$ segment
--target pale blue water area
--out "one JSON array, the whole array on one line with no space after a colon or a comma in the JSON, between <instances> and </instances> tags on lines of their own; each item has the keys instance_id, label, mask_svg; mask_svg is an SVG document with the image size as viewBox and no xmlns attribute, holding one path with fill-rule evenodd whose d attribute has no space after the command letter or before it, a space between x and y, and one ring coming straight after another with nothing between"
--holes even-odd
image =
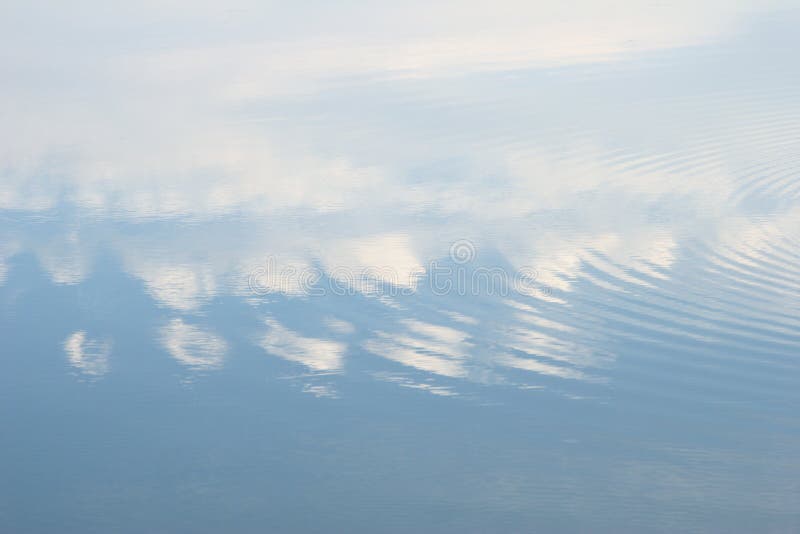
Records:
<instances>
[{"instance_id":1,"label":"pale blue water area","mask_svg":"<svg viewBox=\"0 0 800 534\"><path fill-rule=\"evenodd\" d=\"M0 9L0 533L225 532L800 532L800 33L800 6L795 2L463 2L309 2L296 4L145 2L131 5L10 2Z\"/></svg>"}]
</instances>

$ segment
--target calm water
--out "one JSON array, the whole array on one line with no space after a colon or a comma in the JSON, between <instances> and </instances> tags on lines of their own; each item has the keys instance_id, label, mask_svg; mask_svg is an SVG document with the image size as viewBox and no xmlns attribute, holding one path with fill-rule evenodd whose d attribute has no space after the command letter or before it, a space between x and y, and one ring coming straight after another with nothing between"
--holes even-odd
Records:
<instances>
[{"instance_id":1,"label":"calm water","mask_svg":"<svg viewBox=\"0 0 800 534\"><path fill-rule=\"evenodd\" d=\"M494 2L288 4L144 2L124 7L93 1L68 6L13 2L0 9L0 533L55 532L800 532L800 33L800 6L795 2Z\"/></svg>"}]
</instances>

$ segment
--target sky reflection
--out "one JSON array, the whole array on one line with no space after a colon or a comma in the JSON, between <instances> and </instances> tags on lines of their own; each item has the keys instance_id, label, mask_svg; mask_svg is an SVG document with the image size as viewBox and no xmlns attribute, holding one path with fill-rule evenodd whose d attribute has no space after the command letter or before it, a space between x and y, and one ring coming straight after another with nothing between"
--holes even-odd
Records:
<instances>
[{"instance_id":1,"label":"sky reflection","mask_svg":"<svg viewBox=\"0 0 800 534\"><path fill-rule=\"evenodd\" d=\"M3 278L12 255L33 252L54 284L78 285L90 278L97 253L108 251L157 305L178 314L158 334L170 355L190 368L224 366L226 341L191 325L191 319L228 294L250 302L257 317L280 295L312 308L324 287L377 300L368 306L395 317L389 330L366 317L347 322L366 336L354 346L414 369L450 378L485 378L506 367L569 379L585 379L616 359L602 340L608 334L578 314L582 300L605 294L662 294L674 301L676 284L693 249L703 247L701 272L735 271L737 265L758 268L795 289L789 257L773 264L763 259L796 235L799 214L790 177L793 116L799 110L792 89L798 72L779 68L795 38L766 5L722 9L709 2L716 24L698 24L688 4L614 12L583 5L582 16L565 19L561 8L513 4L496 10L476 34L473 25L488 13L476 4L464 6L444 31L434 9L420 22L406 6L393 12L349 6L380 27L390 23L392 37L373 31L351 33L327 24L323 32L278 30L267 40L250 38L256 5L220 13L211 7L194 10L193 17L217 29L202 43L179 31L134 42L128 39L154 20L133 16L123 23L97 7L73 29L52 25L78 15L55 9L40 23L69 44L56 54L32 43L29 34L10 27L8 37L23 53L3 60L17 74L4 90L9 120L4 128L2 205L12 222L3 251ZM327 329L320 323L301 335L270 312L259 344L269 353L319 372L341 371L353 344L309 335ZM695 339L715 339L713 334L694 334L683 317L655 314L620 321ZM463 298L443 300L437 265L449 262L480 281L466 299L458 271L449 287ZM146 12L174 29L183 25L168 7ZM751 323L741 310L722 306L731 323ZM498 292L498 285L523 277L531 283L521 286ZM420 321L420 309L452 304ZM793 327L789 316L768 329ZM32 226L23 222L34 214L44 222ZM454 314L471 318L465 330ZM472 299L480 316L466 313ZM107 43L102 49L91 46L95 37ZM758 289L757 279L740 287Z\"/></svg>"},{"instance_id":2,"label":"sky reflection","mask_svg":"<svg viewBox=\"0 0 800 534\"><path fill-rule=\"evenodd\" d=\"M394 7L363 2L286 4L146 2L127 7L89 1L70 6L36 2L3 9L0 99L0 313L3 339L0 425L12 430L0 445L13 484L0 487L0 531L49 531L48 519L30 519L40 491L66 531L148 530L130 514L134 503L152 506L160 529L191 532L199 523L170 520L159 502L218 530L212 514L233 509L238 530L360 530L377 514L391 531L426 525L435 531L608 530L793 531L799 527L797 477L800 328L800 237L798 9L793 1L715 2L413 2ZM130 465L109 480L105 466Z\"/></svg>"}]
</instances>

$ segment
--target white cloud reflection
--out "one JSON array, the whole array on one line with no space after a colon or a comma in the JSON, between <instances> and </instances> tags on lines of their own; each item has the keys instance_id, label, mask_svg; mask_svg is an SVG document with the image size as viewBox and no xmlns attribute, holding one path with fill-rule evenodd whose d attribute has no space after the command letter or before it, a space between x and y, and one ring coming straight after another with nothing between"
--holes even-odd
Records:
<instances>
[{"instance_id":1,"label":"white cloud reflection","mask_svg":"<svg viewBox=\"0 0 800 534\"><path fill-rule=\"evenodd\" d=\"M159 260L152 262L135 260L138 262L129 266L131 273L139 278L144 282L147 292L161 305L180 311L190 311L196 309L213 297L216 292L216 277L209 267L203 263L195 264L183 264L171 265Z\"/></svg>"},{"instance_id":2,"label":"white cloud reflection","mask_svg":"<svg viewBox=\"0 0 800 534\"><path fill-rule=\"evenodd\" d=\"M17 253L21 245L10 239L4 239L3 243L0 247L0 287L5 283L8 272L8 266L7 261Z\"/></svg>"},{"instance_id":3,"label":"white cloud reflection","mask_svg":"<svg viewBox=\"0 0 800 534\"><path fill-rule=\"evenodd\" d=\"M72 367L83 375L90 378L100 378L110 371L109 357L111 352L111 342L90 338L85 331L76 331L66 338L63 344L64 351L66 352L67 360Z\"/></svg>"},{"instance_id":4,"label":"white cloud reflection","mask_svg":"<svg viewBox=\"0 0 800 534\"><path fill-rule=\"evenodd\" d=\"M160 330L161 343L173 358L180 363L191 369L198 370L212 370L221 368L224 363L227 351L227 343L220 337L212 333L204 331L196 326L187 323L177 318L172 320Z\"/></svg>"},{"instance_id":5,"label":"white cloud reflection","mask_svg":"<svg viewBox=\"0 0 800 534\"><path fill-rule=\"evenodd\" d=\"M375 338L367 340L362 347L369 352L413 368L443 376L463 379L469 373L466 367L468 352L472 346L467 333L448 327L411 319L403 322L407 332L401 333L376 332Z\"/></svg>"},{"instance_id":6,"label":"white cloud reflection","mask_svg":"<svg viewBox=\"0 0 800 534\"><path fill-rule=\"evenodd\" d=\"M556 3L508 1L488 4L471 1L389 6L363 2L309 7L244 1L224 8L215 3L148 2L135 9L89 1L76 6L16 7L0 20L0 68L9 73L0 93L0 211L32 213L77 212L78 222L108 226L98 237L76 224L50 241L16 232L0 245L0 284L13 254L31 249L54 284L76 285L90 278L96 244L108 245L157 305L182 313L199 313L219 295L233 294L260 303L251 286L254 269L273 262L256 280L264 294L302 300L311 270L357 288L358 296L378 294L381 283L416 291L430 261L445 258L452 241L469 238L478 246L478 265L496 260L512 270L534 268L537 287L489 308L446 310L422 321L408 302L381 300L395 315L378 326L368 317L322 319L328 334L302 335L288 328L277 314L267 320L258 342L267 352L318 373L343 370L347 345L323 337L367 335L358 345L370 353L431 375L481 381L515 369L559 378L586 379L611 358L590 348L608 333L582 330L571 313L588 285L606 295L653 291L670 281L692 239L711 243L714 267L751 288L770 288L765 279L742 273L742 265L767 256L788 288L795 288L788 255L775 243L796 231L795 190L788 178L762 183L760 174L792 174L793 125L800 108L771 45L749 36L751 21L783 2ZM161 330L162 343L176 360L192 368L219 368L225 360L225 340L176 318ZM97 377L106 372L108 348L78 331L64 343L71 365ZM742 49L769 67L751 84ZM370 281L341 278L366 271L374 275ZM313 386L307 392L326 397L324 386ZM769 127L778 114L787 122L780 128Z\"/></svg>"},{"instance_id":7,"label":"white cloud reflection","mask_svg":"<svg viewBox=\"0 0 800 534\"><path fill-rule=\"evenodd\" d=\"M405 5L391 8L357 4L315 8L343 24L308 24L304 8L246 3L239 8L189 8L150 6L124 16L108 12L102 3L89 2L69 11L54 5L43 11L19 6L5 14L1 29L7 53L0 56L3 71L14 73L0 91L4 120L0 126L0 159L3 171L0 207L45 210L64 198L85 208L132 216L211 215L246 209L261 212L298 206L327 212L361 205L367 195L402 191L386 181L387 169L354 163L362 154L308 149L307 143L295 143L284 133L297 130L288 109L260 124L242 121L241 106L269 107L288 96L312 101L328 89L365 76L423 78L433 76L461 76L474 70L518 70L629 58L636 52L708 43L730 33L740 19L776 3L676 2L649 6L636 2L617 2L614 8L588 1L566 4L508 1L488 7L480 2ZM575 190L575 175L569 181L536 181L537 196L516 196L516 200L549 198L543 187L559 184ZM174 31L157 36L148 31L155 19ZM512 172L526 162L512 155L508 159ZM643 184L638 174L631 185Z\"/></svg>"},{"instance_id":8,"label":"white cloud reflection","mask_svg":"<svg viewBox=\"0 0 800 534\"><path fill-rule=\"evenodd\" d=\"M316 372L330 372L342 370L344 362L345 345L339 342L328 340L302 336L286 327L273 319L265 319L267 331L260 341L260 346L271 355L277 356L286 360L299 363Z\"/></svg>"}]
</instances>

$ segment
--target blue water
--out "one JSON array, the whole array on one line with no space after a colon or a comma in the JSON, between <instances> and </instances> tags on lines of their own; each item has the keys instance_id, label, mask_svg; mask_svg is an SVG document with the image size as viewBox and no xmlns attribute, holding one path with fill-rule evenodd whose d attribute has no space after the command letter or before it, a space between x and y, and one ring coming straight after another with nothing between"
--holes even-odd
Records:
<instances>
[{"instance_id":1,"label":"blue water","mask_svg":"<svg viewBox=\"0 0 800 534\"><path fill-rule=\"evenodd\" d=\"M0 411L0 532L800 532L800 62L800 6L793 2L513 3L466 2L381 5L358 2L220 6L146 3L138 6L9 4L0 17Z\"/></svg>"}]
</instances>

